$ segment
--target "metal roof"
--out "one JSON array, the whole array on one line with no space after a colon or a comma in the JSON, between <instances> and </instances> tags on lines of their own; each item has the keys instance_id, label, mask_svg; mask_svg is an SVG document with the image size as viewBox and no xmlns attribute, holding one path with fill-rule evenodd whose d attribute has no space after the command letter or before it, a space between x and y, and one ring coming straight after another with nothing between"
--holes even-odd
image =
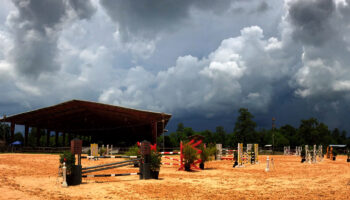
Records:
<instances>
[{"instance_id":1,"label":"metal roof","mask_svg":"<svg viewBox=\"0 0 350 200\"><path fill-rule=\"evenodd\" d=\"M158 137L162 133L163 127L162 121L164 121L164 128L172 116L170 114L133 109L124 107L80 100L72 100L51 106L6 117L0 120L3 122L10 122L21 125L26 125L32 127L39 127L45 129L56 131L63 131L83 135L91 135L92 133L107 132L121 132L117 130L124 130L123 132L140 132L135 134L141 134L145 130L149 131L150 123L157 123L157 133ZM127 129L130 131L125 131Z\"/></svg>"}]
</instances>

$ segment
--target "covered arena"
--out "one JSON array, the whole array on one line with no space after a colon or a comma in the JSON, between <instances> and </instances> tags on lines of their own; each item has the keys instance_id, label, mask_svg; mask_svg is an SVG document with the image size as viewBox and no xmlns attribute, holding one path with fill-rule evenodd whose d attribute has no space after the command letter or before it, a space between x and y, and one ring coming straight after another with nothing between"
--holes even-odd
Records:
<instances>
[{"instance_id":1,"label":"covered arena","mask_svg":"<svg viewBox=\"0 0 350 200\"><path fill-rule=\"evenodd\" d=\"M101 142L110 144L129 145L142 140L147 140L156 143L156 138L162 134L171 116L170 114L147 111L134 109L111 105L99 103L80 100L72 100L51 106L6 117L0 120L0 122L6 122L10 123L11 131L10 143L14 141L15 125L24 125L24 145L28 146L28 135L29 129L34 127L38 130L36 136L37 146L48 146L50 141L51 133L54 132L55 136L55 143L59 145L58 138L61 133L64 141L69 141L74 137L86 136L90 137L91 142ZM46 144L40 144L41 137L46 137ZM46 136L42 134L44 132L39 130L45 130ZM63 142L63 146L68 145L67 142Z\"/></svg>"}]
</instances>

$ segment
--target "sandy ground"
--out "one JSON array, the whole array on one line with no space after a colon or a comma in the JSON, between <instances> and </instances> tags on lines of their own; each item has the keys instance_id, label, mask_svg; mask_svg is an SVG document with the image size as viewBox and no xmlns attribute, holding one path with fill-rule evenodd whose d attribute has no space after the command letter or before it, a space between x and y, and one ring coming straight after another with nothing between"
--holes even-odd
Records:
<instances>
[{"instance_id":1,"label":"sandy ground","mask_svg":"<svg viewBox=\"0 0 350 200\"><path fill-rule=\"evenodd\" d=\"M326 159L315 164L301 164L298 156L274 156L274 165L269 173L265 172L266 162L266 156L259 156L260 164L246 166L242 168L232 168L232 161L211 161L206 164L206 170L191 172L178 171L176 166L162 166L159 180L139 180L138 176L133 176L94 178L83 178L83 184L66 188L61 187L62 178L58 176L58 155L26 154L0 154L0 199L200 199L309 199L350 199L350 163L346 162L346 156L338 156L336 162ZM101 174L116 173L137 172L138 168L127 167L110 170ZM83 166L92 166L98 164L112 162L119 159L102 159L98 161L83 160Z\"/></svg>"}]
</instances>

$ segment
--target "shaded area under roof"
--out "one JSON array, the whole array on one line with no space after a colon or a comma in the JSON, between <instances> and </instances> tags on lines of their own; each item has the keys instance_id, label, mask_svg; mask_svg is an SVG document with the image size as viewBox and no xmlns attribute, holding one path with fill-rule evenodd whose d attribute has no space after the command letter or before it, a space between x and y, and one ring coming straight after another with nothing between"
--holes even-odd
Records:
<instances>
[{"instance_id":1,"label":"shaded area under roof","mask_svg":"<svg viewBox=\"0 0 350 200\"><path fill-rule=\"evenodd\" d=\"M134 109L111 105L93 102L78 100L72 100L55 105L7 117L0 120L0 121L44 129L55 131L71 133L76 135L91 136L99 139L108 140L117 138L121 139L125 138L130 139L147 139L154 142L155 138L163 133L163 129L171 118L170 114L146 111Z\"/></svg>"}]
</instances>

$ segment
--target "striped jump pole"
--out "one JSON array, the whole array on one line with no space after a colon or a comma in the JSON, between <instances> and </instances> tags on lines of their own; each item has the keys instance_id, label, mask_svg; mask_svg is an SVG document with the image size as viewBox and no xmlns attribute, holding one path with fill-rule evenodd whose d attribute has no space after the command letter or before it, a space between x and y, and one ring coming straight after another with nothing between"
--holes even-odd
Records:
<instances>
[{"instance_id":1,"label":"striped jump pole","mask_svg":"<svg viewBox=\"0 0 350 200\"><path fill-rule=\"evenodd\" d=\"M162 155L177 155L181 154L181 152L158 152Z\"/></svg>"},{"instance_id":2,"label":"striped jump pole","mask_svg":"<svg viewBox=\"0 0 350 200\"><path fill-rule=\"evenodd\" d=\"M110 177L121 176L136 175L140 175L140 173L138 172L136 173L129 173L113 174L95 174L87 175L83 175L81 176L85 178L92 177Z\"/></svg>"},{"instance_id":3,"label":"striped jump pole","mask_svg":"<svg viewBox=\"0 0 350 200\"><path fill-rule=\"evenodd\" d=\"M93 159L98 158L138 158L141 156L81 156L81 158Z\"/></svg>"},{"instance_id":4,"label":"striped jump pole","mask_svg":"<svg viewBox=\"0 0 350 200\"><path fill-rule=\"evenodd\" d=\"M161 163L164 165L172 165L181 166L181 164L177 163Z\"/></svg>"},{"instance_id":5,"label":"striped jump pole","mask_svg":"<svg viewBox=\"0 0 350 200\"><path fill-rule=\"evenodd\" d=\"M179 161L180 163L180 159L173 158L166 156L162 156L162 158L165 158L170 160Z\"/></svg>"},{"instance_id":6,"label":"striped jump pole","mask_svg":"<svg viewBox=\"0 0 350 200\"><path fill-rule=\"evenodd\" d=\"M180 162L178 163L161 163L164 165L172 165L181 166L181 161L180 159L172 158L168 156L162 156L162 158L168 159L171 160ZM161 155L164 155L175 154L173 153L177 154L177 152L160 152L164 154ZM181 152L179 152L180 154L180 158L182 154L181 153ZM169 154L166 154L167 153Z\"/></svg>"},{"instance_id":7,"label":"striped jump pole","mask_svg":"<svg viewBox=\"0 0 350 200\"><path fill-rule=\"evenodd\" d=\"M233 152L234 152L238 150L234 150L222 149L222 151Z\"/></svg>"},{"instance_id":8,"label":"striped jump pole","mask_svg":"<svg viewBox=\"0 0 350 200\"><path fill-rule=\"evenodd\" d=\"M125 163L134 162L134 161L138 161L140 159L135 159L131 160L123 161L118 162L105 164L99 165L88 167L82 168L82 170L91 169L102 167L114 165Z\"/></svg>"},{"instance_id":9,"label":"striped jump pole","mask_svg":"<svg viewBox=\"0 0 350 200\"><path fill-rule=\"evenodd\" d=\"M111 169L117 168L130 165L133 163L128 163L126 164L125 164L114 166L101 168L95 169L90 170L82 171L82 174L86 174L87 173L101 171Z\"/></svg>"}]
</instances>

